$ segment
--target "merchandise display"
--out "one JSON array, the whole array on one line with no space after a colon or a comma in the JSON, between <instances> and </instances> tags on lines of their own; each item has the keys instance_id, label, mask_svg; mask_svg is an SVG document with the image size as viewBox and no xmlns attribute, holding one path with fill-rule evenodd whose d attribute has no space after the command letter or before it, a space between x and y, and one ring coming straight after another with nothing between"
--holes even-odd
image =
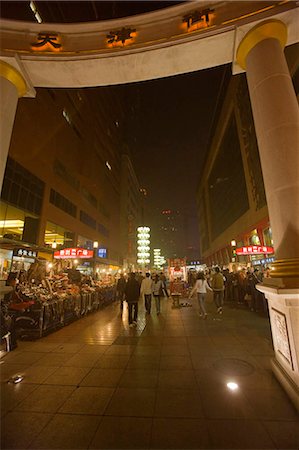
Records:
<instances>
[{"instance_id":1,"label":"merchandise display","mask_svg":"<svg viewBox=\"0 0 299 450\"><path fill-rule=\"evenodd\" d=\"M6 303L7 313L13 318L18 337L23 338L38 338L68 324L73 321L93 311L100 309L114 301L115 297L115 283L108 284L92 280L91 277L85 277L79 281L73 282L74 274L63 273L63 274L46 277L36 283L35 279L20 281L16 286L12 294L2 301Z\"/></svg>"}]
</instances>

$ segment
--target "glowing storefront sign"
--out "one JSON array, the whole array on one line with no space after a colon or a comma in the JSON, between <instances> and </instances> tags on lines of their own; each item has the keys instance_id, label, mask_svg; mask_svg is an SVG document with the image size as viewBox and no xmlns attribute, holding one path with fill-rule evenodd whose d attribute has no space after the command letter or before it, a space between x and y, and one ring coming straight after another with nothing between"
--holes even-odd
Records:
<instances>
[{"instance_id":1,"label":"glowing storefront sign","mask_svg":"<svg viewBox=\"0 0 299 450\"><path fill-rule=\"evenodd\" d=\"M59 259L63 259L80 258L84 259L89 258L93 258L93 253L95 253L91 250L80 248L68 248L66 249L62 249L58 251L54 252L54 258Z\"/></svg>"},{"instance_id":2,"label":"glowing storefront sign","mask_svg":"<svg viewBox=\"0 0 299 450\"><path fill-rule=\"evenodd\" d=\"M249 255L266 254L270 254L274 253L274 251L273 247L265 246L244 246L236 249L236 254L239 255Z\"/></svg>"}]
</instances>

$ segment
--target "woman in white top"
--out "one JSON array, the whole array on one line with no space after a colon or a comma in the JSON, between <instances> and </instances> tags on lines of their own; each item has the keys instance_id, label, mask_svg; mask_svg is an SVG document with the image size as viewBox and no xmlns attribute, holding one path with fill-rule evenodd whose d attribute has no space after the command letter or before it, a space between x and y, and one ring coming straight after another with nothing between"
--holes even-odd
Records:
<instances>
[{"instance_id":1,"label":"woman in white top","mask_svg":"<svg viewBox=\"0 0 299 450\"><path fill-rule=\"evenodd\" d=\"M200 315L206 320L207 316L205 305L205 299L207 291L208 290L212 291L205 278L203 273L201 272L200 272L197 277L196 283L195 284L190 294L189 298L191 298L194 293L196 292L201 313Z\"/></svg>"}]
</instances>

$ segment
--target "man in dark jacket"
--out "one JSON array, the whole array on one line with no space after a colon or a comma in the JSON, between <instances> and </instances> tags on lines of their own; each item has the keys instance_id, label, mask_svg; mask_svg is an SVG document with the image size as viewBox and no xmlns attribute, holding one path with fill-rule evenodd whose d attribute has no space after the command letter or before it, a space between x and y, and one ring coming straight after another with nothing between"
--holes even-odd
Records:
<instances>
[{"instance_id":1,"label":"man in dark jacket","mask_svg":"<svg viewBox=\"0 0 299 450\"><path fill-rule=\"evenodd\" d=\"M138 308L138 302L140 294L140 285L136 279L135 275L136 274L132 272L129 276L129 279L126 284L125 291L125 296L128 303L128 316L129 326L132 327L137 324ZM134 317L133 314L133 308L134 310Z\"/></svg>"},{"instance_id":2,"label":"man in dark jacket","mask_svg":"<svg viewBox=\"0 0 299 450\"><path fill-rule=\"evenodd\" d=\"M116 288L116 296L120 303L120 310L122 314L123 308L123 304L125 293L126 281L123 274L121 274L119 279L118 280Z\"/></svg>"}]
</instances>

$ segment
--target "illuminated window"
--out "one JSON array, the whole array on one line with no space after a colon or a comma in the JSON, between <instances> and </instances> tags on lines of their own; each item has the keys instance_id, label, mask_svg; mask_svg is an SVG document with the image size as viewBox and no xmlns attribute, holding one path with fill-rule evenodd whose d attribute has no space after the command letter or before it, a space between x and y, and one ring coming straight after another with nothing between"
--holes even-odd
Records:
<instances>
[{"instance_id":1,"label":"illuminated window","mask_svg":"<svg viewBox=\"0 0 299 450\"><path fill-rule=\"evenodd\" d=\"M44 238L44 242L45 246L53 248L66 247L73 247L74 243L74 233L56 224L47 221Z\"/></svg>"}]
</instances>

